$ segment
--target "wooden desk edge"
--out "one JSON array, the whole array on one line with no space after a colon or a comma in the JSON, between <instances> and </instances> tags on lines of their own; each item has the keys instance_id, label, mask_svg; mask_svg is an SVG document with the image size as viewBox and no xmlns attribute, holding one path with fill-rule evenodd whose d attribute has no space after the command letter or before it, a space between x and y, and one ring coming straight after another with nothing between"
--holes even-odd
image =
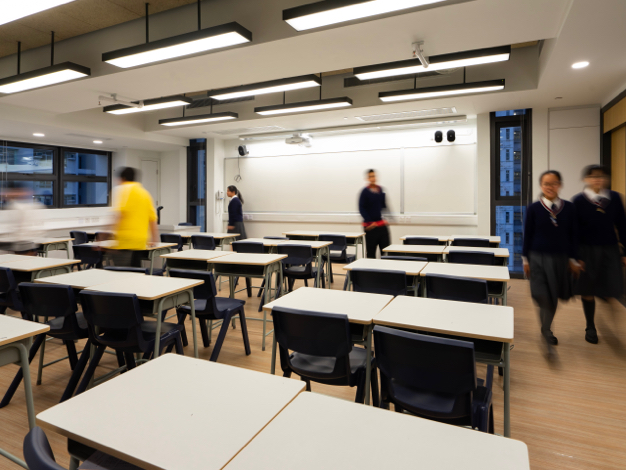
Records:
<instances>
[{"instance_id":1,"label":"wooden desk edge","mask_svg":"<svg viewBox=\"0 0 626 470\"><path fill-rule=\"evenodd\" d=\"M197 280L193 285L182 287L154 297L148 297L140 296L136 294L138 299L142 300L151 301L157 300L166 297L185 291L186 291L204 283L205 282L201 280ZM102 290L97 287L106 286L106 283L87 288L85 289L91 292L110 292L112 291Z\"/></svg>"},{"instance_id":2,"label":"wooden desk edge","mask_svg":"<svg viewBox=\"0 0 626 470\"><path fill-rule=\"evenodd\" d=\"M491 341L498 342L509 343L509 344L514 342L514 337L508 338L504 338L488 336L477 334L473 334L457 332L454 332L448 329L444 329L421 326L410 326L403 323L399 323L377 319L375 316L374 321L374 325L377 325L395 328L404 329L418 330L449 335L453 336Z\"/></svg>"},{"instance_id":3,"label":"wooden desk edge","mask_svg":"<svg viewBox=\"0 0 626 470\"><path fill-rule=\"evenodd\" d=\"M14 271L23 272L27 272L42 271L61 267L73 265L80 263L80 260L65 260L58 264L42 267L37 267L25 269L21 269L13 267L9 267ZM50 258L34 258L37 259L52 259Z\"/></svg>"}]
</instances>

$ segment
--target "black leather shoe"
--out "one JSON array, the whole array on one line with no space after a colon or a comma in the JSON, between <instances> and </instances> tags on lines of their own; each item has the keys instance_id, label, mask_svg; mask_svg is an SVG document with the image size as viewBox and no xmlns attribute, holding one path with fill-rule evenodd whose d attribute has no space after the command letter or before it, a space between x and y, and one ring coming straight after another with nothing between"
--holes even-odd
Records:
<instances>
[{"instance_id":1,"label":"black leather shoe","mask_svg":"<svg viewBox=\"0 0 626 470\"><path fill-rule=\"evenodd\" d=\"M553 345L558 345L558 339L553 335L549 335L551 336L546 337L548 344Z\"/></svg>"},{"instance_id":2,"label":"black leather shoe","mask_svg":"<svg viewBox=\"0 0 626 470\"><path fill-rule=\"evenodd\" d=\"M596 344L598 343L598 339L597 332L595 328L588 328L586 329L585 340L588 342L592 344Z\"/></svg>"}]
</instances>

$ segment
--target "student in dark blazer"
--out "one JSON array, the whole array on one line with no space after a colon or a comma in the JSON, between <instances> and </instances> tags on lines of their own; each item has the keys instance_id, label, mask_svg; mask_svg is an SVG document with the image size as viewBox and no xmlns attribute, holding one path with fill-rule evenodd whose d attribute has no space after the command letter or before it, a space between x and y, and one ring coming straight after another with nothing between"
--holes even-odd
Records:
<instances>
[{"instance_id":1,"label":"student in dark blazer","mask_svg":"<svg viewBox=\"0 0 626 470\"><path fill-rule=\"evenodd\" d=\"M574 197L573 202L576 208L580 238L579 255L585 266L585 271L581 274L576 293L581 295L586 324L585 341L597 345L598 338L594 320L595 314L595 296L605 299L622 297L624 293L623 276L623 267L626 262L619 245L626 246L626 216L621 197L618 193L609 190L609 171L599 165L590 165L583 170L583 178L585 185L584 191Z\"/></svg>"},{"instance_id":2,"label":"student in dark blazer","mask_svg":"<svg viewBox=\"0 0 626 470\"><path fill-rule=\"evenodd\" d=\"M243 223L243 198L236 186L232 185L227 187L227 196L231 198L231 200L228 206L229 219L227 233L239 233L237 240L246 239L247 237L244 224Z\"/></svg>"},{"instance_id":3,"label":"student in dark blazer","mask_svg":"<svg viewBox=\"0 0 626 470\"><path fill-rule=\"evenodd\" d=\"M540 200L528 206L525 220L523 249L524 273L530 279L531 295L538 306L541 325L541 332L547 346L548 356L552 355L552 346L559 343L552 331L551 327L557 308L559 299L568 300L573 296L572 274L577 277L582 268L578 260L578 221L575 207L571 202L560 199L559 194L562 184L560 172L550 170L543 173L540 178L541 193Z\"/></svg>"},{"instance_id":4,"label":"student in dark blazer","mask_svg":"<svg viewBox=\"0 0 626 470\"><path fill-rule=\"evenodd\" d=\"M376 258L377 254L377 247L383 255L383 249L390 245L390 239L387 221L383 219L382 212L387 209L386 196L382 188L376 184L376 174L375 170L371 169L366 174L369 184L362 190L359 200L359 211L363 219L363 225L365 233L366 254L367 258Z\"/></svg>"}]
</instances>

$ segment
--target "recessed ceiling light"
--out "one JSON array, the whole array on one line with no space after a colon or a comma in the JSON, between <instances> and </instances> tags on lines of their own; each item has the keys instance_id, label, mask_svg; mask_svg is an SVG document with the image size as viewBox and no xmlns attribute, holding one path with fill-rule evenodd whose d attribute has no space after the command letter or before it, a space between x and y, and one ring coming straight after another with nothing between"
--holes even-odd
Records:
<instances>
[{"instance_id":1,"label":"recessed ceiling light","mask_svg":"<svg viewBox=\"0 0 626 470\"><path fill-rule=\"evenodd\" d=\"M295 29L301 31L359 19L393 12L435 3L439 3L446 0L327 0L283 10L283 19Z\"/></svg>"},{"instance_id":2,"label":"recessed ceiling light","mask_svg":"<svg viewBox=\"0 0 626 470\"><path fill-rule=\"evenodd\" d=\"M45 134L41 133L33 133L33 136L38 137L45 137Z\"/></svg>"},{"instance_id":3,"label":"recessed ceiling light","mask_svg":"<svg viewBox=\"0 0 626 470\"><path fill-rule=\"evenodd\" d=\"M572 68L577 69L579 69L587 67L589 64L589 62L587 61L583 61L575 63L572 66Z\"/></svg>"},{"instance_id":4,"label":"recessed ceiling light","mask_svg":"<svg viewBox=\"0 0 626 470\"><path fill-rule=\"evenodd\" d=\"M388 102L413 100L417 100L454 95L459 95L481 93L503 90L505 87L505 79L500 80L495 80L480 82L467 83L463 84L421 88L408 90L385 92L380 92L379 97L381 101Z\"/></svg>"},{"instance_id":5,"label":"recessed ceiling light","mask_svg":"<svg viewBox=\"0 0 626 470\"><path fill-rule=\"evenodd\" d=\"M218 100L226 100L272 93L289 91L294 90L321 86L321 79L315 75L302 76L276 80L260 83L235 87L216 91L209 94L209 97Z\"/></svg>"},{"instance_id":6,"label":"recessed ceiling light","mask_svg":"<svg viewBox=\"0 0 626 470\"><path fill-rule=\"evenodd\" d=\"M135 107L118 104L104 107L103 111L108 113L117 115L151 111L180 106L186 106L192 103L193 99L178 95L180 96L173 96L164 98L152 99L143 101L143 107Z\"/></svg>"},{"instance_id":7,"label":"recessed ceiling light","mask_svg":"<svg viewBox=\"0 0 626 470\"><path fill-rule=\"evenodd\" d=\"M94 140L93 143L96 144L101 144L104 142L99 140Z\"/></svg>"},{"instance_id":8,"label":"recessed ceiling light","mask_svg":"<svg viewBox=\"0 0 626 470\"><path fill-rule=\"evenodd\" d=\"M76 0L18 0L20 1L8 2L3 2L2 9L2 16L0 16L0 25L12 22L18 19L32 15L42 11L75 1Z\"/></svg>"},{"instance_id":9,"label":"recessed ceiling light","mask_svg":"<svg viewBox=\"0 0 626 470\"><path fill-rule=\"evenodd\" d=\"M0 93L9 94L56 84L88 76L92 73L89 68L70 62L66 62L60 64L0 79Z\"/></svg>"},{"instance_id":10,"label":"recessed ceiling light","mask_svg":"<svg viewBox=\"0 0 626 470\"><path fill-rule=\"evenodd\" d=\"M182 117L180 118L162 119L158 121L160 125L169 126L180 126L202 124L221 121L238 119L238 114L233 112L225 112L219 113Z\"/></svg>"},{"instance_id":11,"label":"recessed ceiling light","mask_svg":"<svg viewBox=\"0 0 626 470\"><path fill-rule=\"evenodd\" d=\"M352 100L348 97L342 97L336 98L304 102L297 102L293 103L269 106L255 108L255 113L262 115L272 115L293 113L314 111L352 106Z\"/></svg>"}]
</instances>

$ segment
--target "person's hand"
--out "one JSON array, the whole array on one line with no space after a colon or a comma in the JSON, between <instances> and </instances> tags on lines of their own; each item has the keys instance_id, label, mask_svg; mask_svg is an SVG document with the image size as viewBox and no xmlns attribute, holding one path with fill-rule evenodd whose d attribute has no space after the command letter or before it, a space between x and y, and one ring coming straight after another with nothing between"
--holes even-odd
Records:
<instances>
[{"instance_id":1,"label":"person's hand","mask_svg":"<svg viewBox=\"0 0 626 470\"><path fill-rule=\"evenodd\" d=\"M230 225L226 228L229 230L234 230L235 228L235 226L230 226Z\"/></svg>"},{"instance_id":2,"label":"person's hand","mask_svg":"<svg viewBox=\"0 0 626 470\"><path fill-rule=\"evenodd\" d=\"M149 241L147 245L149 246L147 247L152 247L157 246L155 245L159 242L152 241Z\"/></svg>"},{"instance_id":3,"label":"person's hand","mask_svg":"<svg viewBox=\"0 0 626 470\"><path fill-rule=\"evenodd\" d=\"M572 272L575 277L579 276L581 271L584 271L584 267L580 265L580 264L573 261L570 261L569 266L571 272Z\"/></svg>"},{"instance_id":4,"label":"person's hand","mask_svg":"<svg viewBox=\"0 0 626 470\"><path fill-rule=\"evenodd\" d=\"M524 263L523 266L524 274L527 279L531 278L530 277L530 266L528 263Z\"/></svg>"},{"instance_id":5,"label":"person's hand","mask_svg":"<svg viewBox=\"0 0 626 470\"><path fill-rule=\"evenodd\" d=\"M375 223L371 223L371 224L366 227L365 226L365 231L369 231L375 228L376 226L376 224Z\"/></svg>"}]
</instances>

